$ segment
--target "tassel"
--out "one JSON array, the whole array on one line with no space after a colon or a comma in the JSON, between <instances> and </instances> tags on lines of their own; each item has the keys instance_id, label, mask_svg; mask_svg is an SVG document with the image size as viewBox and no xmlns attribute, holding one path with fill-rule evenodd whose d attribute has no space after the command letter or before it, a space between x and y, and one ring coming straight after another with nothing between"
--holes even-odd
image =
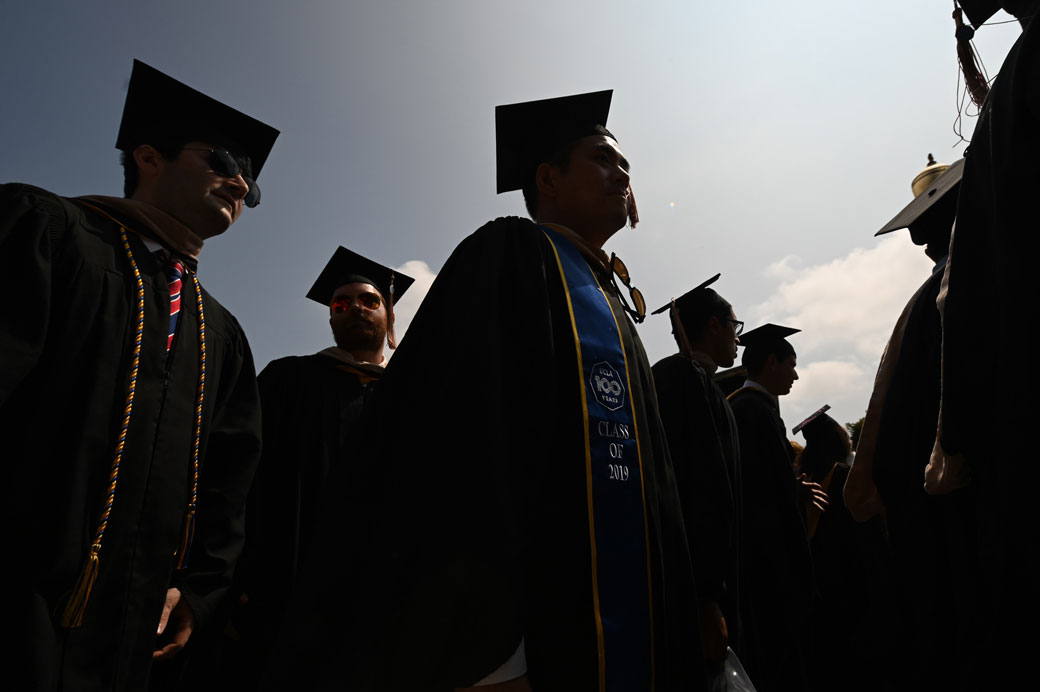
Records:
<instances>
[{"instance_id":1,"label":"tassel","mask_svg":"<svg viewBox=\"0 0 1040 692\"><path fill-rule=\"evenodd\" d=\"M393 314L394 302L394 284L395 274L391 272L389 291L387 298L387 339L388 347L392 350L396 349L396 340L394 330L394 318Z\"/></svg>"},{"instance_id":2,"label":"tassel","mask_svg":"<svg viewBox=\"0 0 1040 692\"><path fill-rule=\"evenodd\" d=\"M957 53L962 72L964 76L966 89L977 107L981 108L989 92L989 85L982 73L982 67L971 46L971 41L974 35L974 29L963 22L961 9L955 5L955 9L952 16L956 25Z\"/></svg>"},{"instance_id":3,"label":"tassel","mask_svg":"<svg viewBox=\"0 0 1040 692\"><path fill-rule=\"evenodd\" d=\"M100 543L94 543L91 547L87 560L66 605L60 621L61 626L65 628L76 628L81 626L89 598L98 573Z\"/></svg>"},{"instance_id":4,"label":"tassel","mask_svg":"<svg viewBox=\"0 0 1040 692\"><path fill-rule=\"evenodd\" d=\"M628 185L628 219L630 227L634 229L639 221L639 217L635 199L634 196L631 185Z\"/></svg>"},{"instance_id":5,"label":"tassel","mask_svg":"<svg viewBox=\"0 0 1040 692\"><path fill-rule=\"evenodd\" d=\"M176 566L178 570L183 569L187 567L189 553L193 538L195 519L195 508L193 505L186 514L184 529L182 535L182 541L179 549L176 554L178 558Z\"/></svg>"}]
</instances>

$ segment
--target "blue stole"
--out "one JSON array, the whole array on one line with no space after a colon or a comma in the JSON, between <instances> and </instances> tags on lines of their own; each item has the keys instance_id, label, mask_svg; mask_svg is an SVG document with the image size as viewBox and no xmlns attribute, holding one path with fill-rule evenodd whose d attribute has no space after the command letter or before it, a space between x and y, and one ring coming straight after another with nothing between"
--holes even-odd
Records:
<instances>
[{"instance_id":1,"label":"blue stole","mask_svg":"<svg viewBox=\"0 0 1040 692\"><path fill-rule=\"evenodd\" d=\"M540 226L552 246L563 281L576 347L584 423L587 494L591 548L593 601L598 648L599 690L605 692L641 691L654 689L653 621L648 530L643 489L642 464L626 357L617 321L605 293L578 248L554 229Z\"/></svg>"}]
</instances>

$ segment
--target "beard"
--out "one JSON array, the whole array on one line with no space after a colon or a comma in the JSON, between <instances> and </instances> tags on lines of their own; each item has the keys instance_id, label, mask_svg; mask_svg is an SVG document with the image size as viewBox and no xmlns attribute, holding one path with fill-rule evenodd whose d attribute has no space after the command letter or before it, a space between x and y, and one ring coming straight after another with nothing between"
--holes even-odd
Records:
<instances>
[{"instance_id":1,"label":"beard","mask_svg":"<svg viewBox=\"0 0 1040 692\"><path fill-rule=\"evenodd\" d=\"M338 347L352 353L356 350L376 350L381 348L386 336L386 330L379 325L362 319L358 319L343 323L333 324L332 329L335 342Z\"/></svg>"}]
</instances>

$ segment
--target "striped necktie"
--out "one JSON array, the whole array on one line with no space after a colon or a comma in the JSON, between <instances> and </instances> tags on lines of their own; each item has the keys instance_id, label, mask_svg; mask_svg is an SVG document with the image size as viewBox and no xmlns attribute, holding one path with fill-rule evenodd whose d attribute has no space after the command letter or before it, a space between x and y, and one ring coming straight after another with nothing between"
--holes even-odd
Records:
<instances>
[{"instance_id":1,"label":"striped necktie","mask_svg":"<svg viewBox=\"0 0 1040 692\"><path fill-rule=\"evenodd\" d=\"M170 319L167 346L167 352L171 348L174 337L180 310L182 281L184 266L181 261L173 257L166 258L166 274L170 297Z\"/></svg>"}]
</instances>

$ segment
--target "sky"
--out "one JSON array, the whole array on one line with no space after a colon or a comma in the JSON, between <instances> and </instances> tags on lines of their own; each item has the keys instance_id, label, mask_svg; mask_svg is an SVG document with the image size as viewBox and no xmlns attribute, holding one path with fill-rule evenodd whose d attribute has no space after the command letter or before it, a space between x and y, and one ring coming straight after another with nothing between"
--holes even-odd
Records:
<instances>
[{"instance_id":1,"label":"sky","mask_svg":"<svg viewBox=\"0 0 1040 692\"><path fill-rule=\"evenodd\" d=\"M134 57L281 130L259 180L264 202L203 248L199 275L205 286L239 319L248 334L258 369L279 356L312 353L332 344L326 309L303 297L338 244L395 267L418 279L396 309L399 338L443 263L460 240L493 217L525 214L520 192L495 195L494 106L603 89L615 90L608 124L629 161L642 222L617 234L605 247L622 257L653 308L721 271L716 287L750 328L769 321L803 329L793 338L801 377L780 407L789 428L826 402L839 422L856 421L865 410L881 353L902 307L931 271L931 263L903 231L878 239L872 234L911 200L910 180L924 167L928 152L947 164L964 153L956 125L968 139L976 121L970 107L961 119L951 0L881 0L871 3L662 1L500 0L325 0L33 1L0 0L0 152L0 182L26 182L67 196L122 193L122 173L114 143ZM976 48L992 78L1020 30L1016 23L986 25L976 34ZM638 328L652 362L675 352L666 317L650 317Z\"/></svg>"}]
</instances>

